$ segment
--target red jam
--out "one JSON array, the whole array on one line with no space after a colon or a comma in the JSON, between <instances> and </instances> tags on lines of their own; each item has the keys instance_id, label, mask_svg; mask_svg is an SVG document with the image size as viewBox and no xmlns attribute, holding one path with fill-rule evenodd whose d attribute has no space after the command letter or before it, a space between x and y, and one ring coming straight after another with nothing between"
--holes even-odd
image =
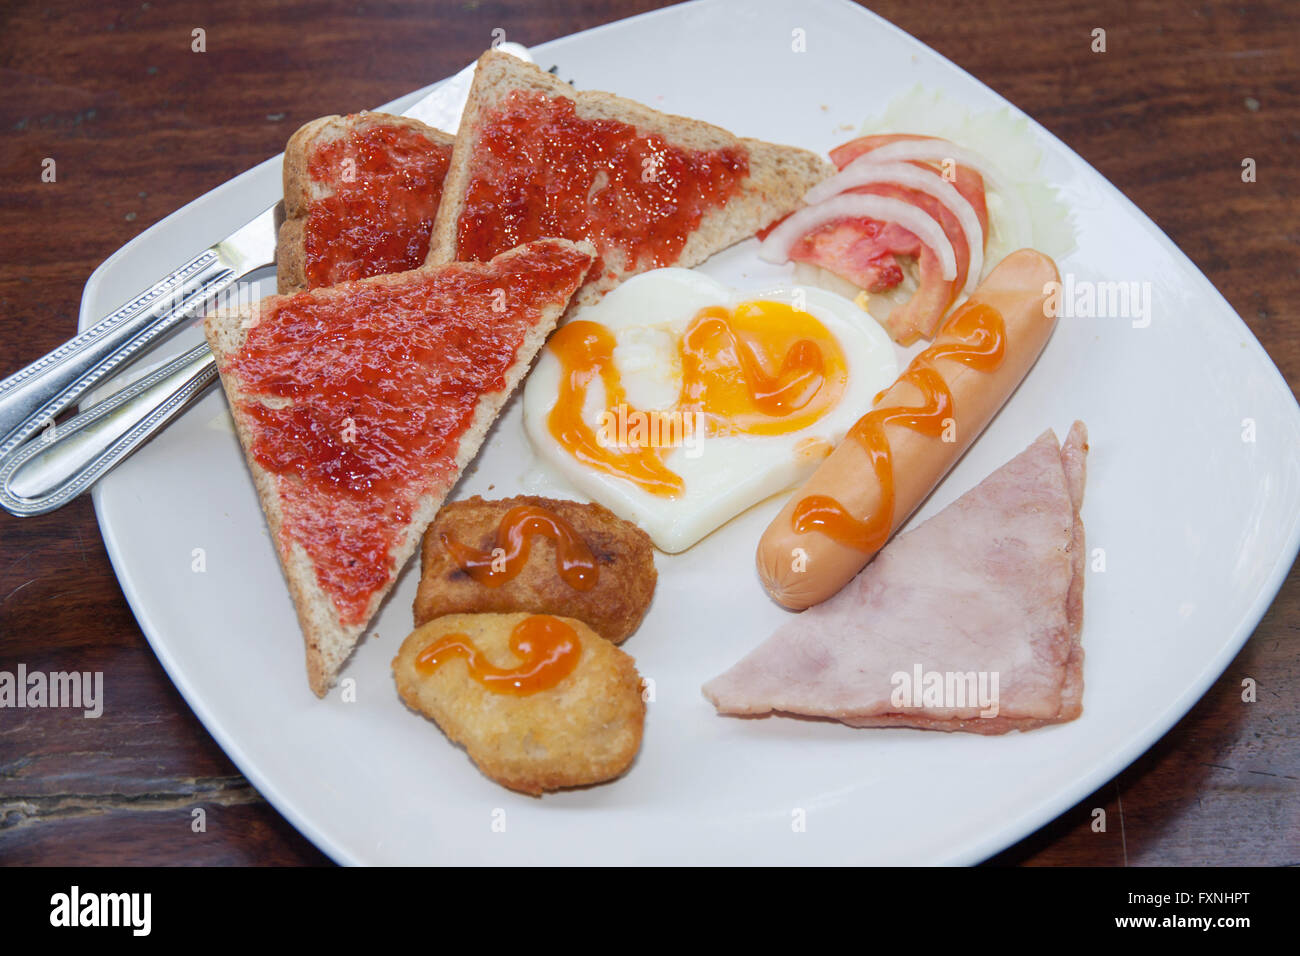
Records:
<instances>
[{"instance_id":1,"label":"red jam","mask_svg":"<svg viewBox=\"0 0 1300 956\"><path fill-rule=\"evenodd\" d=\"M374 126L355 130L316 149L308 164L309 179L333 189L332 195L311 202L305 232L307 282L310 288L334 285L340 282L417 268L425 259L451 153L451 146L435 144L419 133L401 126Z\"/></svg>"},{"instance_id":2,"label":"red jam","mask_svg":"<svg viewBox=\"0 0 1300 956\"><path fill-rule=\"evenodd\" d=\"M541 242L490 270L464 266L417 274L391 284L366 283L292 295L265 311L225 370L238 375L244 392L261 400L240 402L240 410L253 421L252 456L277 477L283 506L282 544L298 543L312 560L320 586L331 596L344 624L362 621L371 596L396 573L391 549L404 532L419 498L454 477L458 440L471 422L480 395L504 389L504 376L526 334L541 318L541 307L565 301L582 281L591 258L575 249Z\"/></svg>"},{"instance_id":3,"label":"red jam","mask_svg":"<svg viewBox=\"0 0 1300 956\"><path fill-rule=\"evenodd\" d=\"M737 146L708 151L677 148L658 135L640 133L635 126L613 120L580 119L571 99L515 89L497 109L483 116L473 174L467 188L457 233L458 259L483 261L522 242L549 236L592 241L602 258L592 270L596 276L605 261L629 271L672 265L707 211L724 206L737 192L749 169L747 152Z\"/></svg>"}]
</instances>

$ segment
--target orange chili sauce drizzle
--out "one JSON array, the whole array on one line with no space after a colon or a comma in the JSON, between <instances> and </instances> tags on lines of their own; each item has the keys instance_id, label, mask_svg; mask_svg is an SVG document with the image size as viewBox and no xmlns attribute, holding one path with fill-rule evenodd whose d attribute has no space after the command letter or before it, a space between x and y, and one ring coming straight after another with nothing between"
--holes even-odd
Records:
<instances>
[{"instance_id":1,"label":"orange chili sauce drizzle","mask_svg":"<svg viewBox=\"0 0 1300 956\"><path fill-rule=\"evenodd\" d=\"M509 638L510 649L522 662L514 667L500 668L487 661L468 635L461 633L448 634L424 648L416 657L416 670L427 675L453 657L465 658L469 676L494 693L524 696L552 688L574 671L581 655L581 644L575 629L560 619L545 615L532 615L516 625Z\"/></svg>"},{"instance_id":2,"label":"orange chili sauce drizzle","mask_svg":"<svg viewBox=\"0 0 1300 956\"><path fill-rule=\"evenodd\" d=\"M781 434L817 420L838 400L848 379L844 360L834 339L818 324L827 342L820 345L813 338L797 337L782 352L780 343L765 360L776 367L771 373L743 330L772 310L786 307L763 301L740 304L735 312L717 305L701 308L686 328L678 345L683 383L676 404L672 409L628 412L644 421L661 423L655 434L671 433L673 418L699 413L713 433ZM580 318L558 329L547 345L562 365L558 397L548 417L548 430L559 445L584 465L635 484L652 495L668 498L680 497L686 489L682 478L664 464L669 447L652 442L623 448L602 440L583 416L589 390L598 379L603 387L606 412L626 407L626 393L614 356L617 339L607 326Z\"/></svg>"},{"instance_id":3,"label":"orange chili sauce drizzle","mask_svg":"<svg viewBox=\"0 0 1300 956\"><path fill-rule=\"evenodd\" d=\"M791 517L794 531L801 535L815 530L846 546L870 554L882 548L893 526L896 495L891 447L884 428L888 425L902 425L934 439L941 436L947 420L954 416L954 399L946 382L933 365L939 359L955 360L985 374L996 370L1005 359L1006 333L1004 320L998 311L983 303L968 303L951 317L934 343L915 357L897 381L912 384L922 395L922 405L876 407L856 422L847 435L866 451L881 489L880 505L874 512L859 519L833 497L817 494L807 496L798 502Z\"/></svg>"},{"instance_id":4,"label":"orange chili sauce drizzle","mask_svg":"<svg viewBox=\"0 0 1300 956\"><path fill-rule=\"evenodd\" d=\"M584 540L569 523L550 510L534 505L519 505L511 508L503 516L497 530L495 550L485 552L462 543L445 533L440 534L440 539L458 565L478 583L488 587L500 587L517 576L528 561L533 535L544 535L555 543L557 570L562 580L576 591L588 591L596 585L599 573L595 558Z\"/></svg>"}]
</instances>

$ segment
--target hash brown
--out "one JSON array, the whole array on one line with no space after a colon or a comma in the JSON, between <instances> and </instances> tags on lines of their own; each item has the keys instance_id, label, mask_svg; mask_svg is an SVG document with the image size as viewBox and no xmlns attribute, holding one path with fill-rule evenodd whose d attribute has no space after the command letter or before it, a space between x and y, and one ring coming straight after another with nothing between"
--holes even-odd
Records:
<instances>
[{"instance_id":1,"label":"hash brown","mask_svg":"<svg viewBox=\"0 0 1300 956\"><path fill-rule=\"evenodd\" d=\"M443 506L423 537L421 577L413 609L416 626L442 615L525 612L575 618L584 622L609 641L620 643L636 630L651 604L657 578L651 541L645 532L599 505L529 495L490 501L477 496ZM512 507L530 505L548 510L568 523L583 540L595 559L598 572L596 585L582 592L566 584L557 571L557 546L549 537L532 535L527 561L515 577L499 587L487 587L474 580L457 562L442 540L444 534L463 544L489 553L494 549L501 520Z\"/></svg>"},{"instance_id":2,"label":"hash brown","mask_svg":"<svg viewBox=\"0 0 1300 956\"><path fill-rule=\"evenodd\" d=\"M456 634L467 636L480 654L498 668L520 664L509 645L513 629L532 614L445 615L424 624L406 638L392 663L398 693L408 706L433 719L452 742L463 745L471 759L488 777L511 789L534 795L561 788L594 784L617 777L631 765L641 744L645 713L641 682L632 658L577 619L563 619L578 635L581 653L574 670L552 687L523 695L495 692L473 678L465 658L451 656L427 673L416 667L418 654L437 640Z\"/></svg>"}]
</instances>

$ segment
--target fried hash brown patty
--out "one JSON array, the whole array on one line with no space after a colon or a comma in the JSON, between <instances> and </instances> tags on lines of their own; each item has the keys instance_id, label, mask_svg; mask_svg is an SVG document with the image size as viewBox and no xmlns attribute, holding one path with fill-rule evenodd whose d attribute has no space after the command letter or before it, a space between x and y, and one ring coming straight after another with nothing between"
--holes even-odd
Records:
<instances>
[{"instance_id":1,"label":"fried hash brown patty","mask_svg":"<svg viewBox=\"0 0 1300 956\"><path fill-rule=\"evenodd\" d=\"M472 677L464 656L450 656L426 673L416 666L416 657L433 643L451 635L465 634L488 664L507 669L521 663L508 643L515 627L533 614L446 615L422 625L406 638L392 664L399 695L407 705L433 719L453 742L463 745L474 763L488 776L510 789L536 795L548 790L598 783L618 776L630 766L641 744L645 712L641 683L632 658L576 619L559 618L575 630L581 650L574 669L553 686L530 694L500 693Z\"/></svg>"},{"instance_id":2,"label":"fried hash brown patty","mask_svg":"<svg viewBox=\"0 0 1300 956\"><path fill-rule=\"evenodd\" d=\"M651 541L645 532L599 505L529 496L488 501L477 496L442 507L423 540L421 577L414 606L416 626L445 614L527 611L581 619L609 641L620 643L636 630L649 607L657 580ZM443 535L488 554L498 545L498 529L505 513L518 505L530 505L551 511L570 525L583 540L594 557L598 571L596 585L587 591L576 590L562 579L557 568L556 543L540 533L531 537L529 555L519 574L499 587L488 587L474 580L457 562L443 542Z\"/></svg>"}]
</instances>

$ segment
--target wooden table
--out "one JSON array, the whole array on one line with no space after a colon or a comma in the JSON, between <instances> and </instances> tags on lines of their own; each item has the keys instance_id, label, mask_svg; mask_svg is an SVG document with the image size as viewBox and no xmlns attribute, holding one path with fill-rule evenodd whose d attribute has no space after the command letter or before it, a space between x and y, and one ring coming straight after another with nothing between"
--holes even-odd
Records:
<instances>
[{"instance_id":1,"label":"wooden table","mask_svg":"<svg viewBox=\"0 0 1300 956\"><path fill-rule=\"evenodd\" d=\"M530 3L294 2L78 2L13 0L0 13L0 175L0 375L10 373L73 334L83 284L96 265L124 243L178 207L277 152L297 125L317 115L366 109L459 69L490 44L494 27L529 45L659 6L654 0ZM1045 124L1148 213L1228 297L1292 384L1300 381L1300 274L1296 260L1300 109L1294 75L1300 52L1292 6L1282 0L1200 4L1047 0L1035 3L880 0L875 10L956 62ZM56 513L20 521L0 514L0 670L102 670L113 675L113 706L97 721L58 710L0 711L0 861L11 863L319 864L329 862L253 790L193 716L160 667L128 609L106 556L88 497ZM1299 862L1300 674L1295 638L1300 617L1300 575L1295 569L1240 656L1184 720L1134 765L1057 820L995 858L997 864L1293 864ZM1258 681L1258 703L1243 704L1239 684L1247 676ZM1257 160L1257 182L1241 182L1242 158ZM207 810L206 833L191 830L194 807ZM40 179L45 157L57 160L55 184ZM1090 828L1096 806L1109 814L1104 834ZM1106 30L1106 53L1092 52L1094 28ZM205 30L206 53L191 52L193 30Z\"/></svg>"}]
</instances>

